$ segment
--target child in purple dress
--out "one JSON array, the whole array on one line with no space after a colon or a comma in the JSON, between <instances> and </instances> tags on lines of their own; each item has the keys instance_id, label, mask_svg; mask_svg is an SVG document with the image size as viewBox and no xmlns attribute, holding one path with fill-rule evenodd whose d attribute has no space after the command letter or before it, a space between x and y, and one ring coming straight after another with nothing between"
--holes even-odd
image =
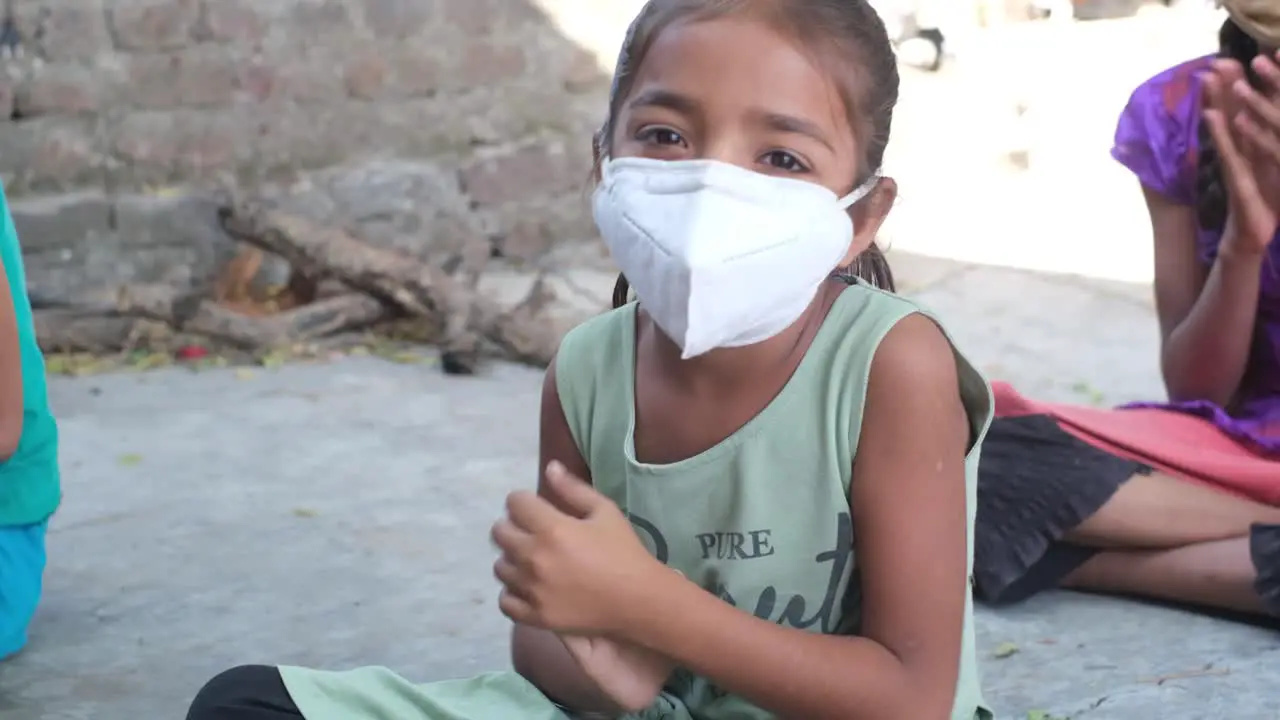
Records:
<instances>
[{"instance_id":1,"label":"child in purple dress","mask_svg":"<svg viewBox=\"0 0 1280 720\"><path fill-rule=\"evenodd\" d=\"M1138 176L1150 212L1155 246L1155 296L1163 341L1162 371L1170 399L1100 413L1095 427L1063 419L1072 413L1033 408L1012 390L996 386L997 417L985 442L980 471L974 582L979 598L1010 603L1055 585L1145 597L1280 617L1280 508L1271 505L1280 497L1280 241L1274 240L1280 221L1280 26L1273 0L1224 0L1230 17L1221 29L1219 54L1191 60L1158 74L1137 88L1119 119L1113 156ZM1188 466L1165 462L1172 453L1191 458L1211 445L1225 446L1213 471L1185 471ZM1171 439L1152 429L1163 421L1195 425L1201 439L1170 449ZM1133 443L1146 432L1150 447ZM1023 409L1001 413L1001 405Z\"/></svg>"}]
</instances>

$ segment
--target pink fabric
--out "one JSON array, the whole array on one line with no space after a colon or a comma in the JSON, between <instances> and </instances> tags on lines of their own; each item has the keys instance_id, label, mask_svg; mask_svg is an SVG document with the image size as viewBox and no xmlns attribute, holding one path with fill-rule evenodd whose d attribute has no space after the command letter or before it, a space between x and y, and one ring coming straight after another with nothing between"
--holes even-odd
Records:
<instances>
[{"instance_id":1,"label":"pink fabric","mask_svg":"<svg viewBox=\"0 0 1280 720\"><path fill-rule=\"evenodd\" d=\"M1062 429L1094 447L1146 464L1172 476L1197 481L1272 505L1280 505L1280 461L1266 458L1231 439L1210 421L1176 410L1153 408L1123 409L1104 409L1040 402L1024 398L1008 383L997 382L993 385L996 417L1042 414L1053 417Z\"/></svg>"}]
</instances>

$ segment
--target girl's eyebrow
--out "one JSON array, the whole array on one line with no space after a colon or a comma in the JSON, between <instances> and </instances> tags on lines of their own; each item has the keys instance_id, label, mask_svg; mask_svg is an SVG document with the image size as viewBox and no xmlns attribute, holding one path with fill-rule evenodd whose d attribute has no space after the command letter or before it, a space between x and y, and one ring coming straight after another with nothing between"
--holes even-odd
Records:
<instances>
[{"instance_id":1,"label":"girl's eyebrow","mask_svg":"<svg viewBox=\"0 0 1280 720\"><path fill-rule=\"evenodd\" d=\"M817 124L805 119L789 115L761 110L752 113L754 120L759 124L777 132L799 134L812 138L834 152L835 149L822 130Z\"/></svg>"},{"instance_id":2,"label":"girl's eyebrow","mask_svg":"<svg viewBox=\"0 0 1280 720\"><path fill-rule=\"evenodd\" d=\"M648 106L665 108L678 112L688 114L695 112L699 104L691 98L671 91L655 88L640 93L627 104L632 108Z\"/></svg>"},{"instance_id":3,"label":"girl's eyebrow","mask_svg":"<svg viewBox=\"0 0 1280 720\"><path fill-rule=\"evenodd\" d=\"M787 114L758 109L751 112L751 119L757 124L776 132L804 135L822 144L834 152L834 146L818 124L805 119ZM696 114L700 108L698 102L692 98L672 91L659 88L653 88L641 92L626 104L629 108L646 107L660 107L688 115Z\"/></svg>"}]
</instances>

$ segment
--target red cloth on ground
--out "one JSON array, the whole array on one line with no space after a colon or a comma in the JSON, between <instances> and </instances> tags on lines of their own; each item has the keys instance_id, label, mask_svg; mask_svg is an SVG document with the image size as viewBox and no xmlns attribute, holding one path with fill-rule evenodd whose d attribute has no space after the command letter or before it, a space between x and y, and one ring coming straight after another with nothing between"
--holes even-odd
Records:
<instances>
[{"instance_id":1,"label":"red cloth on ground","mask_svg":"<svg viewBox=\"0 0 1280 720\"><path fill-rule=\"evenodd\" d=\"M1033 401L1022 396L1008 383L996 382L992 384L995 399L995 416L1000 417L1041 414L1053 417L1064 431L1097 448L1147 465L1173 476L1201 482L1271 505L1280 505L1280 462L1266 459L1230 439L1211 423L1198 417L1163 409L1106 409Z\"/></svg>"}]
</instances>

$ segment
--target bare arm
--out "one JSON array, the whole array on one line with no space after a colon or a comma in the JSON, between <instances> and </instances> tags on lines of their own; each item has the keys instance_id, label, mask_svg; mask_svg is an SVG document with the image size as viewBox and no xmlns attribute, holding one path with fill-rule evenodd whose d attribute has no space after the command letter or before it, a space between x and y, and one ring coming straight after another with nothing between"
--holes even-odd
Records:
<instances>
[{"instance_id":1,"label":"bare arm","mask_svg":"<svg viewBox=\"0 0 1280 720\"><path fill-rule=\"evenodd\" d=\"M15 312L7 270L0 273L0 461L8 460L16 452L23 429L24 401L20 346Z\"/></svg>"},{"instance_id":2,"label":"bare arm","mask_svg":"<svg viewBox=\"0 0 1280 720\"><path fill-rule=\"evenodd\" d=\"M1155 296L1162 337L1162 372L1169 397L1174 400L1206 400L1226 406L1237 392L1246 367L1255 324L1263 264L1263 255L1230 252L1235 225L1229 221L1218 258L1208 270L1197 259L1196 244L1197 221L1192 207L1176 203L1145 187L1144 193L1150 213L1155 245Z\"/></svg>"},{"instance_id":3,"label":"bare arm","mask_svg":"<svg viewBox=\"0 0 1280 720\"><path fill-rule=\"evenodd\" d=\"M552 699L574 710L582 712L615 712L620 711L584 672L557 635L547 630L518 624L512 630L512 660L515 670ZM573 440L559 397L555 378L556 368L554 358L545 373L541 402L538 494L555 502L545 491L544 469L551 460L558 460L570 471L587 482L591 481L590 470Z\"/></svg>"},{"instance_id":4,"label":"bare arm","mask_svg":"<svg viewBox=\"0 0 1280 720\"><path fill-rule=\"evenodd\" d=\"M957 686L967 586L966 521L964 459L970 431L958 393L957 373L952 350L938 328L926 318L916 315L899 323L884 340L874 359L851 492L864 594L864 637L829 636L787 628L736 609L691 583L674 576L654 585L636 605L630 637L781 717L810 720L941 720L949 715Z\"/></svg>"}]
</instances>

